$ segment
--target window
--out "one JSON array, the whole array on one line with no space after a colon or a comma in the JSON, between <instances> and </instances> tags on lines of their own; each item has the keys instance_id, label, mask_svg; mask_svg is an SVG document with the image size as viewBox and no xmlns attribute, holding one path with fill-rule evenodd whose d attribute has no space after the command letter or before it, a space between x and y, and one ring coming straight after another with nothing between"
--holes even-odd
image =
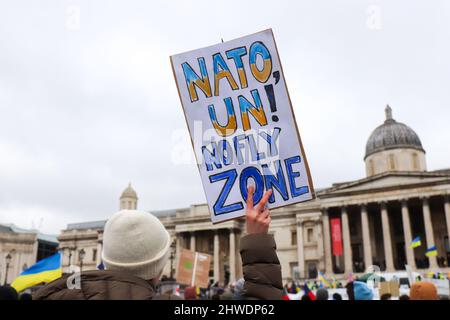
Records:
<instances>
[{"instance_id":1,"label":"window","mask_svg":"<svg viewBox=\"0 0 450 320\"><path fill-rule=\"evenodd\" d=\"M308 263L308 278L312 279L317 278L317 268L316 263L312 262L310 263Z\"/></svg>"},{"instance_id":2,"label":"window","mask_svg":"<svg viewBox=\"0 0 450 320\"><path fill-rule=\"evenodd\" d=\"M373 175L375 174L374 163L374 162L371 158L369 161L369 175Z\"/></svg>"},{"instance_id":3,"label":"window","mask_svg":"<svg viewBox=\"0 0 450 320\"><path fill-rule=\"evenodd\" d=\"M214 251L214 241L213 239L210 241L208 241L208 251L211 253L215 252Z\"/></svg>"},{"instance_id":4,"label":"window","mask_svg":"<svg viewBox=\"0 0 450 320\"><path fill-rule=\"evenodd\" d=\"M314 232L313 228L308 228L307 231L307 242L313 242L314 240Z\"/></svg>"},{"instance_id":5,"label":"window","mask_svg":"<svg viewBox=\"0 0 450 320\"><path fill-rule=\"evenodd\" d=\"M413 167L414 170L419 170L419 161L417 153L413 153L412 157Z\"/></svg>"},{"instance_id":6,"label":"window","mask_svg":"<svg viewBox=\"0 0 450 320\"><path fill-rule=\"evenodd\" d=\"M297 232L295 231L291 231L291 245L297 245Z\"/></svg>"},{"instance_id":7,"label":"window","mask_svg":"<svg viewBox=\"0 0 450 320\"><path fill-rule=\"evenodd\" d=\"M395 158L393 154L389 154L389 168L390 170L394 170L396 169L395 162Z\"/></svg>"},{"instance_id":8,"label":"window","mask_svg":"<svg viewBox=\"0 0 450 320\"><path fill-rule=\"evenodd\" d=\"M293 280L297 280L300 279L300 273L299 269L298 264L297 262L290 262L291 275Z\"/></svg>"},{"instance_id":9,"label":"window","mask_svg":"<svg viewBox=\"0 0 450 320\"><path fill-rule=\"evenodd\" d=\"M93 249L92 252L92 261L94 261L95 262L97 258L97 249Z\"/></svg>"}]
</instances>

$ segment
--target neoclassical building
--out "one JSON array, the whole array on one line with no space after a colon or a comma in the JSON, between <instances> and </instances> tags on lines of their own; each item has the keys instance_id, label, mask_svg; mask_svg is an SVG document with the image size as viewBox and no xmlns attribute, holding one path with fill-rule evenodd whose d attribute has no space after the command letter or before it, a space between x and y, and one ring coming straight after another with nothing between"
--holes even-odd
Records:
<instances>
[{"instance_id":1,"label":"neoclassical building","mask_svg":"<svg viewBox=\"0 0 450 320\"><path fill-rule=\"evenodd\" d=\"M450 170L427 171L425 151L418 136L410 127L393 119L391 107L386 106L386 120L372 132L366 144L365 157L366 177L359 180L337 183L328 188L316 190L316 200L273 210L270 232L275 238L284 280L315 278L318 271L344 278L350 273L361 273L369 266L376 265L386 272L405 269L405 263L417 271L439 270L449 271L450 254L449 238L450 230ZM240 240L245 231L245 223L240 219L212 225L207 204L197 204L186 208L154 212L168 229L173 239L173 254L164 271L167 276L175 274L176 260L181 247L213 255L210 278L226 284L243 276L238 249ZM90 269L99 264L102 245L102 234L105 221L70 224L59 236L60 248L64 253L64 268L72 264L79 264L79 250L84 249L83 269ZM130 184L120 198L120 209L137 208L138 197ZM425 249L436 245L438 255L430 257L425 256ZM420 237L422 245L414 249L408 248L415 237Z\"/></svg>"},{"instance_id":2,"label":"neoclassical building","mask_svg":"<svg viewBox=\"0 0 450 320\"><path fill-rule=\"evenodd\" d=\"M57 251L58 244L56 236L45 234L33 229L23 229L11 224L0 224L0 285L9 284L23 271L34 264L38 261L47 257L53 254Z\"/></svg>"}]
</instances>

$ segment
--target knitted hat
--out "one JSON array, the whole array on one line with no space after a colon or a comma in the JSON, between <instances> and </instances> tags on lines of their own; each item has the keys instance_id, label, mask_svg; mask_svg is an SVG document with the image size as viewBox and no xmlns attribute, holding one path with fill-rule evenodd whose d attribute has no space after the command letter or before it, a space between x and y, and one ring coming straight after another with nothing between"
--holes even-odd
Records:
<instances>
[{"instance_id":1,"label":"knitted hat","mask_svg":"<svg viewBox=\"0 0 450 320\"><path fill-rule=\"evenodd\" d=\"M127 272L146 280L154 279L160 274L167 262L169 255L169 250L171 242L169 234L161 222L156 217L149 213L135 210L123 210L114 214L107 222L104 229L102 259L106 270L114 270Z\"/></svg>"},{"instance_id":2,"label":"knitted hat","mask_svg":"<svg viewBox=\"0 0 450 320\"><path fill-rule=\"evenodd\" d=\"M328 290L325 288L321 288L317 290L316 295L316 300L328 300L329 294L328 295Z\"/></svg>"},{"instance_id":3,"label":"knitted hat","mask_svg":"<svg viewBox=\"0 0 450 320\"><path fill-rule=\"evenodd\" d=\"M410 300L438 300L438 296L436 287L433 283L429 282L416 282L411 286L410 293Z\"/></svg>"},{"instance_id":4,"label":"knitted hat","mask_svg":"<svg viewBox=\"0 0 450 320\"><path fill-rule=\"evenodd\" d=\"M354 281L353 283L354 299L357 300L372 300L373 298L373 292L366 284L366 283L359 281Z\"/></svg>"}]
</instances>

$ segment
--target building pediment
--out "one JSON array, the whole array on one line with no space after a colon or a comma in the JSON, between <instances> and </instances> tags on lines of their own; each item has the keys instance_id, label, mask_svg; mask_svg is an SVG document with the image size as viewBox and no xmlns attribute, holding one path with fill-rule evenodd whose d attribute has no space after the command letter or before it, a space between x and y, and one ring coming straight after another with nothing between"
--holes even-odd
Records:
<instances>
[{"instance_id":1,"label":"building pediment","mask_svg":"<svg viewBox=\"0 0 450 320\"><path fill-rule=\"evenodd\" d=\"M389 172L377 175L358 180L335 184L330 188L324 189L318 192L317 194L319 198L324 198L345 193L377 192L381 190L386 190L410 188L416 188L444 184L450 184L450 174L446 173L422 172Z\"/></svg>"}]
</instances>

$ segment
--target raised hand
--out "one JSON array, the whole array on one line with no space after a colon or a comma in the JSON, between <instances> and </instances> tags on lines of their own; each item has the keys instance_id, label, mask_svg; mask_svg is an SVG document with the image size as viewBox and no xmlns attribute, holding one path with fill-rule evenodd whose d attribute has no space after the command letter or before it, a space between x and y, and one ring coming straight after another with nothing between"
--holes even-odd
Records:
<instances>
[{"instance_id":1,"label":"raised hand","mask_svg":"<svg viewBox=\"0 0 450 320\"><path fill-rule=\"evenodd\" d=\"M268 200L272 193L272 189L267 190L258 204L255 207L253 201L254 187L249 185L248 190L247 205L246 212L246 216L247 234L257 234L262 233L267 234L271 220L269 209L266 206Z\"/></svg>"}]
</instances>

